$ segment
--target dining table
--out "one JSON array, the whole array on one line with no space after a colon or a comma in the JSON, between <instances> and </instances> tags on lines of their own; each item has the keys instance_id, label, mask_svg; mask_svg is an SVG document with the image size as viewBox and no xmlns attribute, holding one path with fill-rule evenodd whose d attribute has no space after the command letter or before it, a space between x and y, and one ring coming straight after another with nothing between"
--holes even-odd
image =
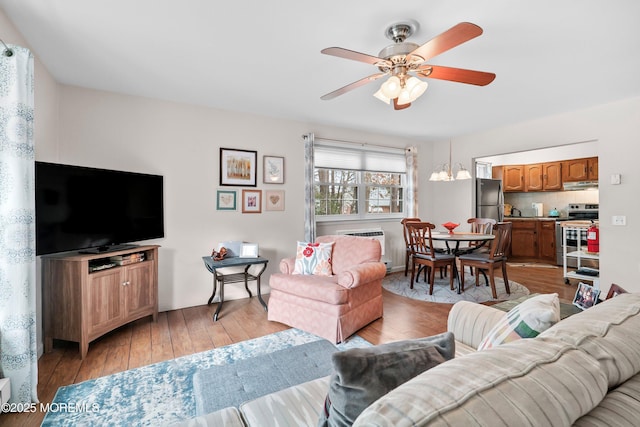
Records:
<instances>
[{"instance_id":1,"label":"dining table","mask_svg":"<svg viewBox=\"0 0 640 427\"><path fill-rule=\"evenodd\" d=\"M496 237L495 235L489 234L466 232L432 231L431 236L433 241L441 241L445 243L447 250L446 252L457 256L466 253L472 252L481 248ZM475 246L467 246L460 248L461 242L480 242L480 244ZM452 248L450 244L454 244L456 245Z\"/></svg>"},{"instance_id":2,"label":"dining table","mask_svg":"<svg viewBox=\"0 0 640 427\"><path fill-rule=\"evenodd\" d=\"M440 241L445 243L447 253L457 256L475 251L486 246L487 243L495 239L495 235L491 234L476 233L470 232L459 232L437 231L432 231L431 236L432 241ZM458 285L456 293L461 294L461 287L460 278L456 268L454 269ZM460 247L461 242L479 242L478 245ZM486 284L488 285L488 279L484 271L481 271L485 279Z\"/></svg>"}]
</instances>

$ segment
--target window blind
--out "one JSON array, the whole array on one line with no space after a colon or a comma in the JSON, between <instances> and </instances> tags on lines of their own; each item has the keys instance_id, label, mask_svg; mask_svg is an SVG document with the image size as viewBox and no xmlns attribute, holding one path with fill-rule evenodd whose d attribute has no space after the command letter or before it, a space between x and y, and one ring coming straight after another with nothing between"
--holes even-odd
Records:
<instances>
[{"instance_id":1,"label":"window blind","mask_svg":"<svg viewBox=\"0 0 640 427\"><path fill-rule=\"evenodd\" d=\"M387 148L375 146L370 146L354 147L338 144L316 142L314 149L314 166L320 168L339 169L399 173L406 173L406 163L404 149L400 148Z\"/></svg>"}]
</instances>

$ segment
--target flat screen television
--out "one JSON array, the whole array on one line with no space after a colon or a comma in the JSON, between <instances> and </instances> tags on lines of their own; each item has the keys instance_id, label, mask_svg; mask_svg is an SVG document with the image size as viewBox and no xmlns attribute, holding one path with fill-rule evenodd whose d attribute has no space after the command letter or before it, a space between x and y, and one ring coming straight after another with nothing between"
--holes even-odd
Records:
<instances>
[{"instance_id":1,"label":"flat screen television","mask_svg":"<svg viewBox=\"0 0 640 427\"><path fill-rule=\"evenodd\" d=\"M118 250L133 246L132 242L164 237L163 192L163 176L42 162L36 162L35 167L36 255L70 251L97 253Z\"/></svg>"}]
</instances>

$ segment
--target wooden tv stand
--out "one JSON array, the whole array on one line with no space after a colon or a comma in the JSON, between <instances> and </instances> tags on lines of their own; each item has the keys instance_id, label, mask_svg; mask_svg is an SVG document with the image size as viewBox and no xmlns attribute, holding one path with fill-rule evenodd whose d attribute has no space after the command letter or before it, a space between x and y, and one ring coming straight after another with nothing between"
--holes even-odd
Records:
<instances>
[{"instance_id":1,"label":"wooden tv stand","mask_svg":"<svg viewBox=\"0 0 640 427\"><path fill-rule=\"evenodd\" d=\"M158 245L147 245L119 251L96 254L67 253L42 256L43 303L44 325L44 344L46 352L52 351L54 339L78 342L81 358L86 356L90 342L103 335L127 323L149 315L156 321L158 312L158 276L157 271ZM111 257L125 257L124 261L111 262ZM128 260L127 256L140 254L137 260Z\"/></svg>"}]
</instances>

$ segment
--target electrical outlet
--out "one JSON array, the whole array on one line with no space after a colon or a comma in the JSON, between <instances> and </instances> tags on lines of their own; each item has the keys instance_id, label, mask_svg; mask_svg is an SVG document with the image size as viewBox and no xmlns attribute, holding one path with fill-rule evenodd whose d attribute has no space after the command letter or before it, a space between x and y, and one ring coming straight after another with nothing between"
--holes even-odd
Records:
<instances>
[{"instance_id":1,"label":"electrical outlet","mask_svg":"<svg viewBox=\"0 0 640 427\"><path fill-rule=\"evenodd\" d=\"M612 216L612 225L619 226L625 226L626 224L626 216L622 215L618 215L620 216Z\"/></svg>"}]
</instances>

